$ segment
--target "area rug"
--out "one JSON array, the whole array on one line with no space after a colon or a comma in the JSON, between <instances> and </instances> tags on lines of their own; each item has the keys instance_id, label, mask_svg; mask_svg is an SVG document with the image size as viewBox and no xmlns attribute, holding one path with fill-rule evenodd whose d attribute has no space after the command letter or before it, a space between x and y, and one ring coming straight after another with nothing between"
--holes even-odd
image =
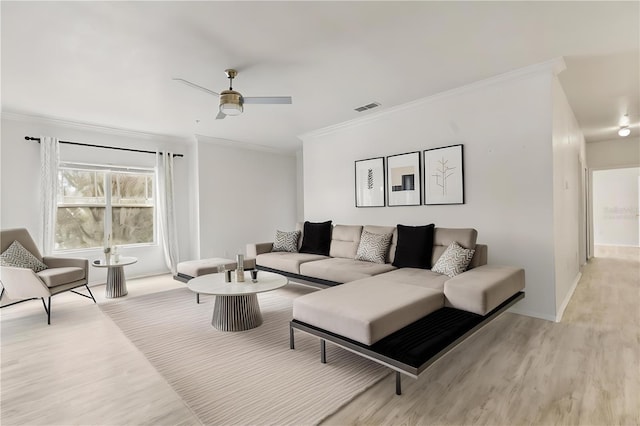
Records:
<instances>
[{"instance_id":1,"label":"area rug","mask_svg":"<svg viewBox=\"0 0 640 426\"><path fill-rule=\"evenodd\" d=\"M214 296L201 297L201 303L196 305L194 293L185 288L146 295L99 306L148 359L204 424L211 425L301 424L316 424L387 375L388 369L331 344L327 344L327 364L320 364L319 339L296 331L296 350L289 350L289 322L292 317L292 299L313 290L291 284L283 288L258 295L264 321L260 327L242 332L220 332L211 326Z\"/></svg>"}]
</instances>

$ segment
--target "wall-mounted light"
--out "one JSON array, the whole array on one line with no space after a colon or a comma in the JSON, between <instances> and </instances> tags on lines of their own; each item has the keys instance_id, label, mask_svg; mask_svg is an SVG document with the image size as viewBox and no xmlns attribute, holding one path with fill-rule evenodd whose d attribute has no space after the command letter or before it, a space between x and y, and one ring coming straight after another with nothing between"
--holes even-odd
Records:
<instances>
[{"instance_id":1,"label":"wall-mounted light","mask_svg":"<svg viewBox=\"0 0 640 426\"><path fill-rule=\"evenodd\" d=\"M619 130L618 131L619 136L624 137L626 137L630 135L631 131L629 127L627 126L621 126Z\"/></svg>"},{"instance_id":2,"label":"wall-mounted light","mask_svg":"<svg viewBox=\"0 0 640 426\"><path fill-rule=\"evenodd\" d=\"M631 132L629 127L630 123L629 117L626 113L621 119L619 123L620 127L618 131L619 136L624 137L625 137L629 136Z\"/></svg>"}]
</instances>

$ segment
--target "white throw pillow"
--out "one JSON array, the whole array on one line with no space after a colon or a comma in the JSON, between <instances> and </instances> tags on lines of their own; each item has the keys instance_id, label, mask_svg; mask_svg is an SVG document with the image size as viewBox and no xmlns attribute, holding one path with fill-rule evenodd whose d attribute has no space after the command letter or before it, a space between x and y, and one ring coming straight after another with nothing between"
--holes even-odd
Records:
<instances>
[{"instance_id":1,"label":"white throw pillow","mask_svg":"<svg viewBox=\"0 0 640 426\"><path fill-rule=\"evenodd\" d=\"M473 249L466 249L462 247L456 242L452 242L440 257L432 268L432 271L438 273L453 277L465 271L472 259L475 252Z\"/></svg>"},{"instance_id":2,"label":"white throw pillow","mask_svg":"<svg viewBox=\"0 0 640 426\"><path fill-rule=\"evenodd\" d=\"M295 253L298 252L298 242L300 235L301 231L294 231L288 232L277 230L276 235L273 246L272 252L291 252Z\"/></svg>"},{"instance_id":3,"label":"white throw pillow","mask_svg":"<svg viewBox=\"0 0 640 426\"><path fill-rule=\"evenodd\" d=\"M392 238L392 234L376 234L363 230L355 259L365 261L382 264L386 263L387 254L390 244Z\"/></svg>"},{"instance_id":4,"label":"white throw pillow","mask_svg":"<svg viewBox=\"0 0 640 426\"><path fill-rule=\"evenodd\" d=\"M21 245L18 241L14 241L0 256L0 265L12 267L27 268L31 269L35 272L39 272L48 268L48 267Z\"/></svg>"}]
</instances>

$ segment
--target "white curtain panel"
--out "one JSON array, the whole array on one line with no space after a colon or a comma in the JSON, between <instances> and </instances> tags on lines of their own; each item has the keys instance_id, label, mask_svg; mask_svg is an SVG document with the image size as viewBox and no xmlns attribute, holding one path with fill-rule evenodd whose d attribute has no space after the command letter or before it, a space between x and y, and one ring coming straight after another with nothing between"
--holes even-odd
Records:
<instances>
[{"instance_id":1,"label":"white curtain panel","mask_svg":"<svg viewBox=\"0 0 640 426\"><path fill-rule=\"evenodd\" d=\"M42 246L43 254L47 255L51 254L54 248L55 238L55 228L57 208L58 173L59 155L59 143L57 138L40 136L40 143L41 184L41 205L43 210L42 215Z\"/></svg>"},{"instance_id":2,"label":"white curtain panel","mask_svg":"<svg viewBox=\"0 0 640 426\"><path fill-rule=\"evenodd\" d=\"M174 194L174 160L173 153L165 151L157 154L157 202L158 210L159 234L163 245L165 261L174 276L177 272L177 264L179 259L177 229L176 224Z\"/></svg>"}]
</instances>

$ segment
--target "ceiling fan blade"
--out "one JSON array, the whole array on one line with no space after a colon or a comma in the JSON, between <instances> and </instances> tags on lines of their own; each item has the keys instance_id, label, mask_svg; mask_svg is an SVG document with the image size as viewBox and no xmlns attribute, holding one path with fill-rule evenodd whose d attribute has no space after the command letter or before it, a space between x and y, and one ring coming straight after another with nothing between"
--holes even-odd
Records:
<instances>
[{"instance_id":1,"label":"ceiling fan blade","mask_svg":"<svg viewBox=\"0 0 640 426\"><path fill-rule=\"evenodd\" d=\"M174 78L171 80L177 81L193 88L201 90L206 92L215 96L220 96L220 94L204 87L198 85L189 81L179 78Z\"/></svg>"},{"instance_id":2,"label":"ceiling fan blade","mask_svg":"<svg viewBox=\"0 0 640 426\"><path fill-rule=\"evenodd\" d=\"M246 104L292 104L292 97L288 96L278 96L276 97L243 97L243 103Z\"/></svg>"},{"instance_id":3,"label":"ceiling fan blade","mask_svg":"<svg viewBox=\"0 0 640 426\"><path fill-rule=\"evenodd\" d=\"M226 116L226 114L225 114L221 111L220 110L216 117L216 121L218 119L224 119Z\"/></svg>"}]
</instances>

